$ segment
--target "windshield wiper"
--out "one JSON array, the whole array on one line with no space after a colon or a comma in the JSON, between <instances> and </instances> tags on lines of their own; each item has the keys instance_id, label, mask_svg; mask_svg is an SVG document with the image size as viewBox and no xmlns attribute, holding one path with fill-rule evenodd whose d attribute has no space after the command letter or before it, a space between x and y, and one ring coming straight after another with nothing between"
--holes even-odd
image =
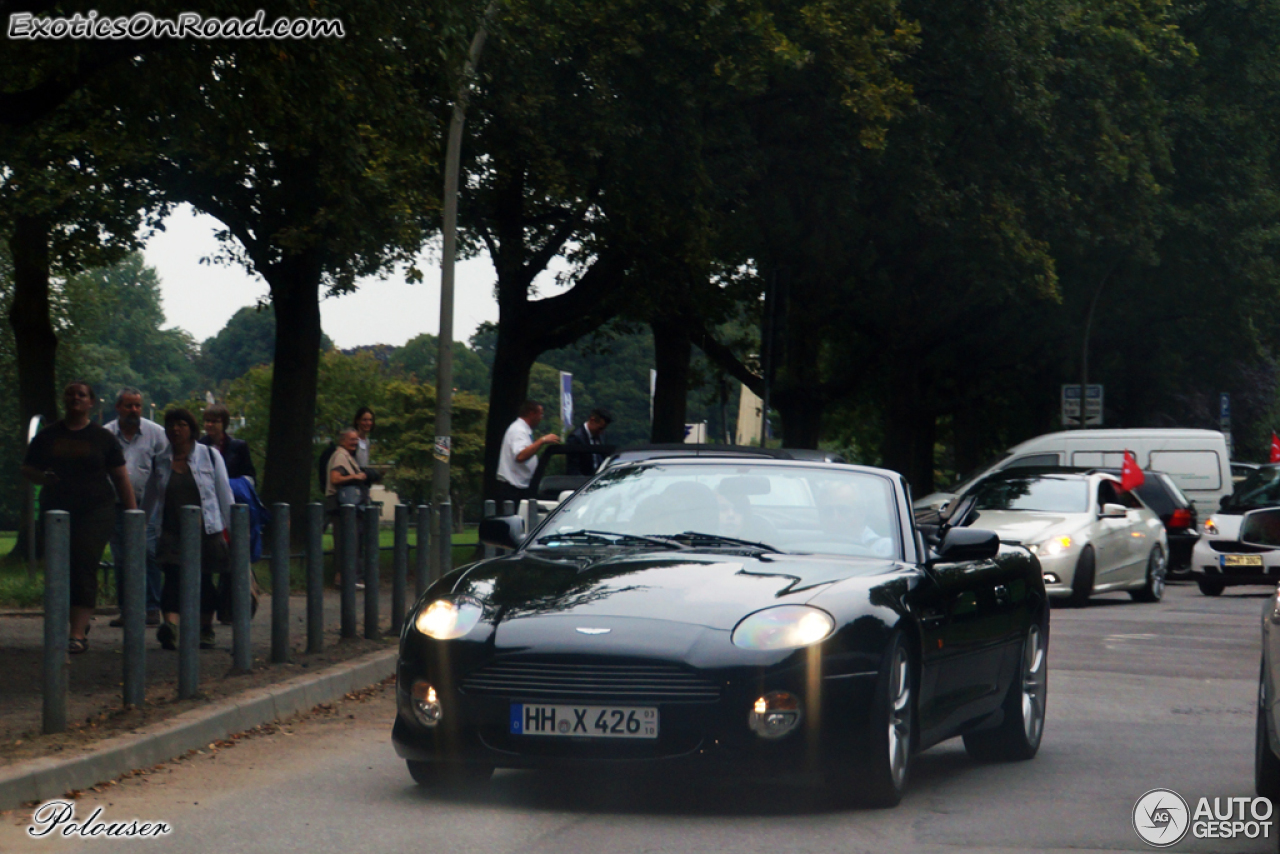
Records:
<instances>
[{"instance_id":1,"label":"windshield wiper","mask_svg":"<svg viewBox=\"0 0 1280 854\"><path fill-rule=\"evenodd\" d=\"M576 541L611 545L634 544L640 543L658 546L669 549L680 547L666 539L598 530L581 529L576 530L551 534L537 538L537 544L544 544L555 541Z\"/></svg>"},{"instance_id":2,"label":"windshield wiper","mask_svg":"<svg viewBox=\"0 0 1280 854\"><path fill-rule=\"evenodd\" d=\"M711 543L719 545L731 545L744 546L763 550L768 552L781 553L779 549L769 544L713 534L691 531L687 531L674 535L669 535L666 539L682 542L687 541L692 542Z\"/></svg>"}]
</instances>

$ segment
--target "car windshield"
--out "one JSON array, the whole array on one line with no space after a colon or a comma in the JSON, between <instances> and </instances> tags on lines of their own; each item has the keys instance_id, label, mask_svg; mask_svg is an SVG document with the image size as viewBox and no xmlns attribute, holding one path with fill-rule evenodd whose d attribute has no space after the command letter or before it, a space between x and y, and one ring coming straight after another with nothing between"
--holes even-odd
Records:
<instances>
[{"instance_id":1,"label":"car windshield","mask_svg":"<svg viewBox=\"0 0 1280 854\"><path fill-rule=\"evenodd\" d=\"M1235 486L1226 507L1243 512L1252 509L1280 505L1280 465L1264 465L1250 472L1244 480Z\"/></svg>"},{"instance_id":2,"label":"car windshield","mask_svg":"<svg viewBox=\"0 0 1280 854\"><path fill-rule=\"evenodd\" d=\"M1056 513L1083 513L1088 511L1089 501L1088 481L1082 478L1024 476L1020 477L1002 476L978 485L976 509L981 510L1051 512Z\"/></svg>"},{"instance_id":3,"label":"car windshield","mask_svg":"<svg viewBox=\"0 0 1280 854\"><path fill-rule=\"evenodd\" d=\"M652 548L665 542L672 548L762 548L789 553L820 553L897 559L901 557L900 531L893 484L887 477L859 471L797 466L761 465L736 461L700 464L660 463L622 465L608 471L556 509L535 537L531 547L552 549L584 545Z\"/></svg>"}]
</instances>

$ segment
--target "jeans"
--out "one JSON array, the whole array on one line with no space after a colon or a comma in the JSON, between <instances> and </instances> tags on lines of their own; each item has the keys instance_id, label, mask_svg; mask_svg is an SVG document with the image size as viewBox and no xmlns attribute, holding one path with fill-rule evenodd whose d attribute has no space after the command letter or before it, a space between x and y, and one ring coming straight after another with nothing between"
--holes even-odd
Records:
<instances>
[{"instance_id":1,"label":"jeans","mask_svg":"<svg viewBox=\"0 0 1280 854\"><path fill-rule=\"evenodd\" d=\"M155 518L148 520L146 526L146 611L160 610L163 579L161 568L156 559L156 551L159 534L159 527ZM117 505L114 528L109 542L111 550L116 577L117 601L123 604L124 597L123 548L123 536L124 508Z\"/></svg>"}]
</instances>

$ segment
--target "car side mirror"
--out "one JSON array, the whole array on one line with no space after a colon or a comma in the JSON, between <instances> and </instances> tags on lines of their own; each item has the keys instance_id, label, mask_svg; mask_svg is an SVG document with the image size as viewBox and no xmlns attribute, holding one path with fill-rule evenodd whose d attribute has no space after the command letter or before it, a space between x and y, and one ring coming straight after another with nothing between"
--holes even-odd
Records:
<instances>
[{"instance_id":1,"label":"car side mirror","mask_svg":"<svg viewBox=\"0 0 1280 854\"><path fill-rule=\"evenodd\" d=\"M478 537L483 544L509 549L517 549L525 539L524 521L521 517L512 515L485 518L480 521L478 533Z\"/></svg>"},{"instance_id":2,"label":"car side mirror","mask_svg":"<svg viewBox=\"0 0 1280 854\"><path fill-rule=\"evenodd\" d=\"M1268 548L1280 548L1280 508L1271 508L1251 511L1244 514L1242 518L1239 537L1240 542L1246 545Z\"/></svg>"},{"instance_id":3,"label":"car side mirror","mask_svg":"<svg viewBox=\"0 0 1280 854\"><path fill-rule=\"evenodd\" d=\"M1127 509L1124 505L1112 503L1104 503L1100 513L1100 518L1127 518Z\"/></svg>"},{"instance_id":4,"label":"car side mirror","mask_svg":"<svg viewBox=\"0 0 1280 854\"><path fill-rule=\"evenodd\" d=\"M939 562L955 562L991 559L999 552L1000 544L999 536L994 531L968 528L952 528L947 530L935 551Z\"/></svg>"}]
</instances>

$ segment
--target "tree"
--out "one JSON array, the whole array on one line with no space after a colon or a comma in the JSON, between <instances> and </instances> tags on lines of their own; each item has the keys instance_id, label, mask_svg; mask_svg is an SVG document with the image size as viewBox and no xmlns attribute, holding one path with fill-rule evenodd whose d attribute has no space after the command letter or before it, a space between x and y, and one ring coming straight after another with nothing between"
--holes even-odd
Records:
<instances>
[{"instance_id":1,"label":"tree","mask_svg":"<svg viewBox=\"0 0 1280 854\"><path fill-rule=\"evenodd\" d=\"M266 305L240 307L216 335L206 340L201 347L199 363L203 374L212 387L240 377L254 367L272 363L274 355L276 332L276 316ZM333 349L333 342L322 332L321 349L325 351Z\"/></svg>"},{"instance_id":2,"label":"tree","mask_svg":"<svg viewBox=\"0 0 1280 854\"><path fill-rule=\"evenodd\" d=\"M395 350L388 360L389 367L406 375L415 377L420 381L426 381L435 376L438 347L438 337L422 332ZM456 388L482 397L487 396L489 385L489 368L472 349L462 342L455 341L452 348L454 377Z\"/></svg>"},{"instance_id":3,"label":"tree","mask_svg":"<svg viewBox=\"0 0 1280 854\"><path fill-rule=\"evenodd\" d=\"M137 387L145 400L162 407L171 402L186 399L199 389L195 366L195 346L189 334L179 329L166 329L156 270L145 266L142 255L135 252L113 266L93 269L69 278L58 297L64 316L61 335L67 339L61 354L63 365L60 371L64 377L78 376L92 382L110 406L115 394L121 387Z\"/></svg>"}]
</instances>

